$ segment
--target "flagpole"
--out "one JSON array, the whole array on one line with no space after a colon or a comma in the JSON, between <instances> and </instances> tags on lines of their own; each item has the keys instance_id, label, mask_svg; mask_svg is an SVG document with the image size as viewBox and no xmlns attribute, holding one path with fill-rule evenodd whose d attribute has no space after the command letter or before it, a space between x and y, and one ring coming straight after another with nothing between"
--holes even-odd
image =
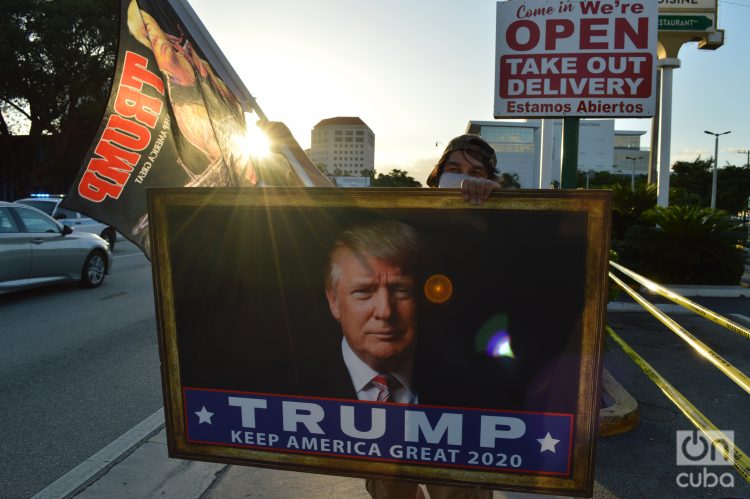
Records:
<instances>
[{"instance_id":1,"label":"flagpole","mask_svg":"<svg viewBox=\"0 0 750 499\"><path fill-rule=\"evenodd\" d=\"M219 47L187 0L167 0L183 23L186 30L191 36L219 77L237 97L245 111L255 112L262 123L267 123L269 120ZM291 135L291 142L280 144L279 149L302 184L308 187L326 187L332 185L330 181L324 174L320 172L295 139Z\"/></svg>"},{"instance_id":2,"label":"flagpole","mask_svg":"<svg viewBox=\"0 0 750 499\"><path fill-rule=\"evenodd\" d=\"M167 0L175 11L179 18L185 25L186 30L194 40L221 79L239 99L244 111L250 111L255 112L261 121L268 121L268 119L242 80L231 65L187 0Z\"/></svg>"}]
</instances>

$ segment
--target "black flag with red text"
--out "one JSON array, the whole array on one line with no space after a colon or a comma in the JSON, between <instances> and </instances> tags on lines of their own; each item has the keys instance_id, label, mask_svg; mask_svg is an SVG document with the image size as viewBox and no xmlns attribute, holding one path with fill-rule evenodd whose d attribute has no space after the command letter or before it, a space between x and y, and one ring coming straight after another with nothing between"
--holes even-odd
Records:
<instances>
[{"instance_id":1,"label":"black flag with red text","mask_svg":"<svg viewBox=\"0 0 750 499\"><path fill-rule=\"evenodd\" d=\"M253 159L242 145L247 125L239 99L217 75L168 2L151 0L122 0L118 62L107 110L81 170L64 202L64 206L81 211L113 227L140 246L149 256L146 208L146 187L253 186L259 183L258 171Z\"/></svg>"}]
</instances>

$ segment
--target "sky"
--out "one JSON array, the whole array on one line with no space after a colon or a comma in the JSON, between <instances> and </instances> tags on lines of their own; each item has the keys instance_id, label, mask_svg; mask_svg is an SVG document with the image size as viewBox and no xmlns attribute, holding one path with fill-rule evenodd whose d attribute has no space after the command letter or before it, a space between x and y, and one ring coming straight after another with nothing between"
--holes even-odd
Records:
<instances>
[{"instance_id":1,"label":"sky","mask_svg":"<svg viewBox=\"0 0 750 499\"><path fill-rule=\"evenodd\" d=\"M304 149L309 147L311 130L322 119L338 116L360 116L375 133L375 170L382 174L399 167L423 182L450 138L464 133L469 120L493 120L496 0L382 0L374 1L352 0L188 0L269 119L286 123ZM718 0L718 27L725 30L725 45L716 50L698 50L696 42L684 45L679 52L681 67L674 71L671 162L714 157L714 138L703 131L732 132L720 138L719 164L745 165L750 142L750 0ZM647 131L641 146L649 147L651 119L617 119L615 129Z\"/></svg>"}]
</instances>

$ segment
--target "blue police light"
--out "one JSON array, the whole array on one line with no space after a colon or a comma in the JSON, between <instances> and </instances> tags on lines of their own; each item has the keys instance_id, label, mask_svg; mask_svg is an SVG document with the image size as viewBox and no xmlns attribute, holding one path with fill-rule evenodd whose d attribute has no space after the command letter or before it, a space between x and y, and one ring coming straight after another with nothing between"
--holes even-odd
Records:
<instances>
[{"instance_id":1,"label":"blue police light","mask_svg":"<svg viewBox=\"0 0 750 499\"><path fill-rule=\"evenodd\" d=\"M31 192L30 197L35 198L48 199L52 198L57 199L62 199L66 196L64 194L60 194L40 193L32 193Z\"/></svg>"}]
</instances>

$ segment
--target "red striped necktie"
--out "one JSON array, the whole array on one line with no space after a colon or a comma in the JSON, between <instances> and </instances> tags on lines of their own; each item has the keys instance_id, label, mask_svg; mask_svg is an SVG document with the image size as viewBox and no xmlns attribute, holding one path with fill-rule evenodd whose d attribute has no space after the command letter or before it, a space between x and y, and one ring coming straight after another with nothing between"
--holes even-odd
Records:
<instances>
[{"instance_id":1,"label":"red striped necktie","mask_svg":"<svg viewBox=\"0 0 750 499\"><path fill-rule=\"evenodd\" d=\"M371 380L371 384L377 388L379 392L377 399L378 402L392 402L392 392L395 390L397 382L391 375L385 374L386 375L378 374Z\"/></svg>"}]
</instances>

